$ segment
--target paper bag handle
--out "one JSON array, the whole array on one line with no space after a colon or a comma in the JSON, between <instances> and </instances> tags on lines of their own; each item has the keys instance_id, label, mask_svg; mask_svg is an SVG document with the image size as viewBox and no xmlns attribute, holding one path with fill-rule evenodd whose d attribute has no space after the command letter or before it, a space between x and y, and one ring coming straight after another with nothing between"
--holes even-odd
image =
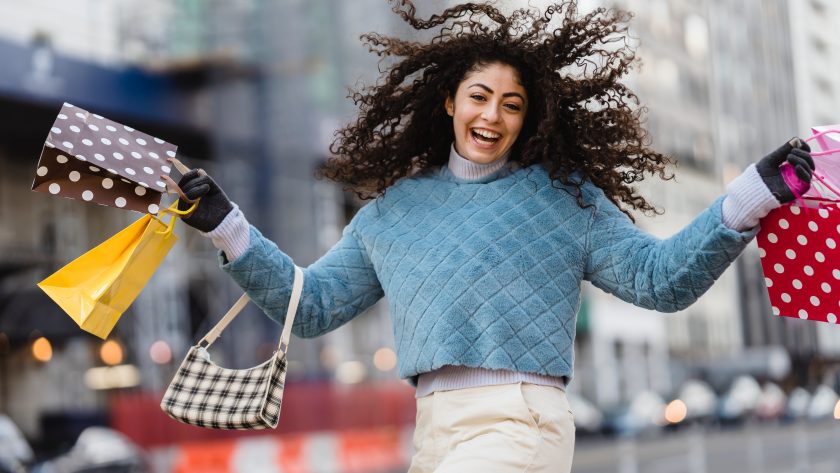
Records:
<instances>
[{"instance_id":1,"label":"paper bag handle","mask_svg":"<svg viewBox=\"0 0 840 473\"><path fill-rule=\"evenodd\" d=\"M164 230L155 232L164 235L164 238L168 238L173 233L176 219L177 216L184 216L192 213L198 205L198 199L195 200L189 209L183 211L177 209L179 201L177 200L167 208L162 210L161 213L169 213L174 216L168 222L164 222L159 216L151 216L167 226Z\"/></svg>"},{"instance_id":2,"label":"paper bag handle","mask_svg":"<svg viewBox=\"0 0 840 473\"><path fill-rule=\"evenodd\" d=\"M166 183L166 189L168 193L178 193L179 199L190 204L194 204L186 211L179 211L177 212L171 211L172 207L170 207L170 213L176 214L183 217L191 214L195 209L200 198L196 199L191 199L187 196L176 182L169 175L161 175L161 177ZM182 175L192 171L178 159L170 156L167 161L174 165L174 166ZM198 171L200 175L207 175L203 169L199 169Z\"/></svg>"},{"instance_id":3,"label":"paper bag handle","mask_svg":"<svg viewBox=\"0 0 840 473\"><path fill-rule=\"evenodd\" d=\"M290 299L278 348L284 355L287 350L293 325L303 287L303 281L304 277L301 268L294 266L294 279ZM206 343L203 348L208 347L218 339L222 332L247 304L250 300L247 294L243 294L236 302L233 306L222 318L199 342L196 346L201 346Z\"/></svg>"},{"instance_id":4,"label":"paper bag handle","mask_svg":"<svg viewBox=\"0 0 840 473\"><path fill-rule=\"evenodd\" d=\"M186 166L181 161L174 157L168 157L167 160L168 162L172 163L175 167L182 175L188 173L191 169Z\"/></svg>"},{"instance_id":5,"label":"paper bag handle","mask_svg":"<svg viewBox=\"0 0 840 473\"><path fill-rule=\"evenodd\" d=\"M827 134L832 134L832 133L840 135L840 129L831 128L814 134L808 138L803 141L808 142L821 137ZM832 154L837 153L840 149L828 149L810 153L812 157L816 157L828 155Z\"/></svg>"},{"instance_id":6,"label":"paper bag handle","mask_svg":"<svg viewBox=\"0 0 840 473\"><path fill-rule=\"evenodd\" d=\"M822 175L815 169L812 177L818 181L835 195L840 196L840 190L836 189L840 186L826 175ZM832 128L816 133L804 140L806 142L814 140L831 133L840 134L840 129ZM837 153L840 149L828 149L809 153L813 157L819 157ZM797 195L797 200L801 201L801 197ZM820 140L820 144L822 144L822 140ZM821 194L818 190L817 192Z\"/></svg>"}]
</instances>

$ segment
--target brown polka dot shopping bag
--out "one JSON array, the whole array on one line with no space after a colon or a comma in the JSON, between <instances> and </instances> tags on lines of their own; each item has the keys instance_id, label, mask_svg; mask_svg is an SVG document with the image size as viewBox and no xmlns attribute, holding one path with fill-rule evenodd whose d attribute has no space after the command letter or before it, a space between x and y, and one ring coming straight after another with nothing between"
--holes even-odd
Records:
<instances>
[{"instance_id":1,"label":"brown polka dot shopping bag","mask_svg":"<svg viewBox=\"0 0 840 473\"><path fill-rule=\"evenodd\" d=\"M69 104L64 103L47 137L41 153L32 187L33 190L104 205L155 214L159 211L162 194L166 191L166 184L160 177L170 173L171 167L166 158L175 158L177 147L158 138L154 137Z\"/></svg>"},{"instance_id":2,"label":"brown polka dot shopping bag","mask_svg":"<svg viewBox=\"0 0 840 473\"><path fill-rule=\"evenodd\" d=\"M812 128L813 136L807 141L816 140L821 150L812 152L816 166L811 188L795 201L772 211L761 222L761 228L757 238L763 271L773 314L835 324L840 316L840 181L840 126L834 126Z\"/></svg>"}]
</instances>

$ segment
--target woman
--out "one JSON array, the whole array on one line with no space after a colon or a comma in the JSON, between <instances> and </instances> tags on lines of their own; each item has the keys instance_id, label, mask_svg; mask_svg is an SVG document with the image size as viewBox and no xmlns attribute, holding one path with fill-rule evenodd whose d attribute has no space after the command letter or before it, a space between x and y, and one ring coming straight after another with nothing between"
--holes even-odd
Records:
<instances>
[{"instance_id":1,"label":"woman","mask_svg":"<svg viewBox=\"0 0 840 473\"><path fill-rule=\"evenodd\" d=\"M341 240L324 256L306 269L304 291L293 332L299 337L315 337L342 326L385 295L389 303L401 376L417 386L417 426L411 472L571 471L575 425L563 390L572 377L575 320L583 280L638 306L668 312L684 309L705 292L755 235L759 217L795 197L780 173L787 161L807 188L813 168L807 145L794 138L746 170L721 197L676 236L660 241L635 228L627 210L654 211L633 185L647 174L665 176L666 157L648 148L635 95L619 82L635 58L623 42L628 14L600 9L579 18L573 1L549 7L542 13L521 9L507 17L491 5L464 4L424 20L417 19L411 1L402 0L394 10L417 30L439 28L439 34L426 45L373 34L364 37L377 55L398 57L378 85L352 95L360 110L357 120L340 131L322 174L373 200L361 209L344 230ZM269 316L282 322L293 274L293 261L254 228L211 178L192 170L179 183L189 198L202 197L196 212L184 221L207 234L222 252L222 266Z\"/></svg>"}]
</instances>

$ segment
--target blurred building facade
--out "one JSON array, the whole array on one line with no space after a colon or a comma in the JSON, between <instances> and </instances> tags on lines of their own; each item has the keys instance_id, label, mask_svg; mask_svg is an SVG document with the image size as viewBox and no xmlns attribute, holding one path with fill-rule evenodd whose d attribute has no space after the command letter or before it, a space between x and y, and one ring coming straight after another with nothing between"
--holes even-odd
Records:
<instances>
[{"instance_id":1,"label":"blurred building facade","mask_svg":"<svg viewBox=\"0 0 840 473\"><path fill-rule=\"evenodd\" d=\"M835 65L828 58L838 39L837 31L827 26L836 15L821 1L752 0L741 2L710 0L700 1L624 1L584 2L588 5L617 6L635 12L630 35L638 39L641 68L628 81L648 110L648 127L654 148L672 156L677 162L675 183L650 179L641 190L666 213L651 219L639 216L639 226L662 238L674 234L726 190L724 185L791 135L808 136L808 124L829 124L837 101ZM813 385L837 368L815 369L813 360L835 360L837 332L832 326L772 316L756 247L754 242L703 298L682 313L658 317L590 289L587 311L591 330L579 350L576 369L581 391L604 406L625 403L645 389L665 394L687 376L705 376L722 382L745 370L765 379L781 375L769 367L747 366L745 351L761 353L769 347L783 346L791 356L797 376L786 378L789 383ZM826 65L812 75L813 64ZM710 375L708 366L718 367Z\"/></svg>"},{"instance_id":2,"label":"blurred building facade","mask_svg":"<svg viewBox=\"0 0 840 473\"><path fill-rule=\"evenodd\" d=\"M661 239L674 235L724 192L719 175L726 158L715 151L714 107L711 96L714 85L709 18L706 3L693 1L627 1L599 3L603 6L615 6L635 12L630 31L641 64L627 81L647 110L647 126L653 148L674 158L676 179L670 182L651 177L641 185L642 193L664 213L653 217L637 214L637 225ZM592 288L587 292L591 305L589 309L592 328L587 344L582 345L576 363L576 371L583 394L607 408L627 403L645 390L665 395L671 394L680 382L695 372L699 363L714 354L736 354L742 346L735 272L729 269L701 299L683 312L665 315L637 308Z\"/></svg>"},{"instance_id":3,"label":"blurred building facade","mask_svg":"<svg viewBox=\"0 0 840 473\"><path fill-rule=\"evenodd\" d=\"M840 117L837 112L840 108L840 64L831 59L840 46L840 33L836 27L840 22L840 13L832 2L821 0L810 0L806 1L790 1L788 8L790 18L793 76L796 86L796 104L798 119L798 131L801 137L811 134L810 126L834 125L840 123ZM835 361L840 357L840 333L832 325L820 324L816 328L816 355L820 358ZM836 381L837 366L831 370ZM825 378L833 376L826 371Z\"/></svg>"},{"instance_id":4,"label":"blurred building facade","mask_svg":"<svg viewBox=\"0 0 840 473\"><path fill-rule=\"evenodd\" d=\"M37 43L21 45L0 41L0 51L5 67L0 74L0 106L8 118L0 136L0 211L4 223L0 235L0 408L13 414L27 433L34 436L42 429L39 419L44 414L102 411L107 399L87 382L87 369L104 364L97 354L101 342L83 332L35 286L37 282L135 220L136 216L118 210L93 206L30 191L32 171L48 131L63 100L95 110L119 121L173 141L197 152L208 152L203 132L195 128L183 111L191 107L189 87L183 89L172 75L104 67L63 56L51 48L47 38L39 36ZM113 336L124 347L146 353L151 343L170 333L187 318L186 312L173 305L145 309L139 300ZM51 348L34 359L30 349L41 336ZM177 264L171 267L164 266L159 277L164 280L169 272L189 269ZM115 364L135 362L133 356L122 356ZM150 321L158 321L157 333L148 332ZM141 347L134 341L144 337L153 339ZM177 279L168 285L164 289L178 291Z\"/></svg>"},{"instance_id":5,"label":"blurred building facade","mask_svg":"<svg viewBox=\"0 0 840 473\"><path fill-rule=\"evenodd\" d=\"M208 169L242 208L249 219L301 265L310 264L338 240L341 230L360 204L334 184L313 180L314 169L327 158L333 130L352 119L354 107L346 97L347 87L373 83L378 75L377 62L358 41L359 34L372 31L405 35L408 31L387 5L375 1L347 3L330 1L264 2L260 1L210 2L184 0L175 2L124 1L102 6L95 2L78 1L56 6L46 2L9 6L17 21L13 28L0 28L0 41L7 40L29 63L33 79L1 91L34 116L20 118L31 127L26 146L15 148L14 133L4 136L1 212L4 222L16 221L18 225L2 227L3 308L10 311L24 303L11 297L22 288L43 299L33 284L129 223L135 215L29 192L30 173L43 139L37 126L47 131L63 99L182 145L178 156L189 165ZM157 395L170 379L186 349L224 313L240 291L218 267L215 249L194 231L181 228L182 239L117 326L112 336L125 348L125 362L140 369L138 389ZM69 323L58 333L0 334L0 410L10 413L31 438L47 435L44 414L105 411L108 407L109 391L94 391L84 381L87 370L104 365L97 353L101 343ZM390 321L382 303L349 325L316 340L296 340L289 379L337 381L348 385L371 379L397 380ZM153 102L137 103L120 96L109 96L110 104L95 100L92 93L64 87L65 62L116 76L124 73L168 77L180 93L178 116ZM269 356L279 336L279 327L252 307L239 317L246 321L232 325L214 348L219 364L235 367L250 366ZM48 363L32 360L31 343L42 334L51 341L54 352ZM182 142L176 121L207 140L206 147ZM52 311L45 322L70 320L58 311ZM151 353L162 342L167 350L164 359ZM143 116L151 108L151 115L171 113L167 120ZM82 392L70 401L63 393Z\"/></svg>"},{"instance_id":6,"label":"blurred building facade","mask_svg":"<svg viewBox=\"0 0 840 473\"><path fill-rule=\"evenodd\" d=\"M714 70L717 85L714 98L719 107L716 116L719 152L730 157L723 178L728 181L749 164L773 149L785 139L797 134L801 127L798 118L800 102L797 98L797 85L794 80L795 65L792 44L793 33L790 12L798 8L800 2L779 0L762 0L736 3L716 1L710 3L710 10L717 21L712 24L713 49L715 53ZM804 366L816 351L816 324L772 316L756 245L752 244L738 261L740 300L744 342L747 347L782 345L788 350L797 366ZM740 27L733 27L732 19L751 19Z\"/></svg>"},{"instance_id":7,"label":"blurred building facade","mask_svg":"<svg viewBox=\"0 0 840 473\"><path fill-rule=\"evenodd\" d=\"M131 6L161 21L160 3L130 2L97 3L76 1L64 3L34 2L23 5L4 2L4 21L0 33L0 54L5 64L0 76L0 108L8 119L0 136L0 216L4 223L0 230L0 410L9 414L28 436L56 449L72 435L67 426L105 422L109 405L109 383L129 387L160 388L171 373L173 350L180 356L192 340L184 281L193 270L194 240L201 240L196 234L184 234L180 248L168 257L146 290L126 314L110 338L119 344L119 356L109 361L121 368L110 371L99 351L103 343L80 329L36 288L34 284L135 220L137 215L28 191L41 146L62 102L69 102L178 144L182 153L203 155L212 153L201 123L195 119L196 92L202 85L192 77L203 69L200 65L182 68L143 67L130 59L136 43L126 42L124 25L131 22ZM165 351L153 361L149 350L156 342ZM45 339L47 349L35 354L33 341ZM130 373L120 379L95 376L99 373Z\"/></svg>"}]
</instances>

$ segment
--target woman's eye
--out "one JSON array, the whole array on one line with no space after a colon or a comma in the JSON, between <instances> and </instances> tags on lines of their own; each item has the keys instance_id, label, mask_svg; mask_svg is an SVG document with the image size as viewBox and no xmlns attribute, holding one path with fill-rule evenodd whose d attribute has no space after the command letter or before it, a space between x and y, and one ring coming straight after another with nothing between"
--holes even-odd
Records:
<instances>
[{"instance_id":1,"label":"woman's eye","mask_svg":"<svg viewBox=\"0 0 840 473\"><path fill-rule=\"evenodd\" d=\"M521 109L521 107L515 104L506 104L505 107L506 107L510 110L515 111L520 111Z\"/></svg>"},{"instance_id":2,"label":"woman's eye","mask_svg":"<svg viewBox=\"0 0 840 473\"><path fill-rule=\"evenodd\" d=\"M472 95L471 98L478 101L482 101L484 100L484 96L480 95Z\"/></svg>"}]
</instances>

